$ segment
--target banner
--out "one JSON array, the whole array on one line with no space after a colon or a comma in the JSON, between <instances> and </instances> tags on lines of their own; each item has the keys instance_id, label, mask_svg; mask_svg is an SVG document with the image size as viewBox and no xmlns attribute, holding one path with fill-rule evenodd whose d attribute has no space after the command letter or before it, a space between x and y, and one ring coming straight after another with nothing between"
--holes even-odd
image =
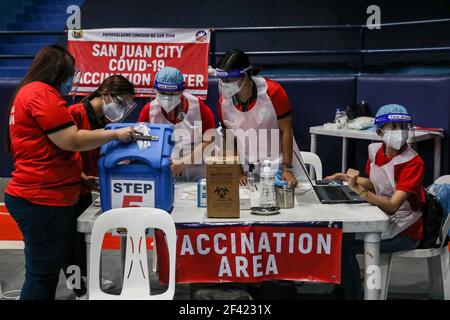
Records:
<instances>
[{"instance_id":1,"label":"banner","mask_svg":"<svg viewBox=\"0 0 450 320\"><path fill-rule=\"evenodd\" d=\"M187 91L188 92L206 100L208 80L208 60L210 36L210 29L167 29L127 28L125 29L106 29L72 30L68 31L68 50L75 58L77 67L81 72L81 79L74 84L72 95L85 95L97 89L106 77L116 74L121 74L134 84L137 97L148 97L156 95L153 86L156 73L165 66L170 66L178 68L184 74Z\"/></svg>"},{"instance_id":2,"label":"banner","mask_svg":"<svg viewBox=\"0 0 450 320\"><path fill-rule=\"evenodd\" d=\"M176 278L178 283L238 282L256 282L268 280L286 280L340 283L341 277L341 257L342 223L311 223L305 224L285 223L283 224L269 224L201 226L197 225L177 225L176 268ZM168 283L168 255L167 246L161 233L157 231L156 236L160 282Z\"/></svg>"}]
</instances>

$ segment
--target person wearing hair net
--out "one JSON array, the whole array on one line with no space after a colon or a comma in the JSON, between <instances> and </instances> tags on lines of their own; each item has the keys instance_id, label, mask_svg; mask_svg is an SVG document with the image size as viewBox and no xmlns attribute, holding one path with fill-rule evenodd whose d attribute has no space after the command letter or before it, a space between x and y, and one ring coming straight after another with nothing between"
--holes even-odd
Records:
<instances>
[{"instance_id":1,"label":"person wearing hair net","mask_svg":"<svg viewBox=\"0 0 450 320\"><path fill-rule=\"evenodd\" d=\"M422 215L421 208L425 201L425 195L423 186L424 162L414 149L407 143L412 123L411 117L405 107L397 104L389 104L380 108L376 114L375 123L377 134L382 137L383 142L370 144L368 148L369 157L365 170L368 178L360 177L360 171L351 168L345 173L337 173L325 179L339 180L347 182L350 188L369 203L377 206L389 216L389 229L383 233L380 248L381 253L415 249L419 244L422 238ZM357 240L344 235L342 247L342 286L344 297L348 299L361 299L362 283L356 255L363 252L364 244L362 240Z\"/></svg>"},{"instance_id":2,"label":"person wearing hair net","mask_svg":"<svg viewBox=\"0 0 450 320\"><path fill-rule=\"evenodd\" d=\"M265 136L263 131L267 129L267 144L264 140L252 143L250 134L235 133L235 148L240 157L245 159L245 163L240 180L240 185L245 185L247 181L244 172L246 167L250 168L254 166L257 174L263 161L269 158L273 163L272 168L279 168L281 172L281 178L294 188L298 184L297 179L300 175L307 180L300 164L301 154L293 136L293 125L292 108L286 93L280 84L272 80L257 76L258 70L251 65L248 56L241 50L234 49L229 51L221 58L215 73L219 80L219 115L221 124L227 129L242 130L249 132L254 129L258 138ZM275 131L280 136L275 147L272 142ZM262 148L265 143L266 147L266 157Z\"/></svg>"},{"instance_id":3,"label":"person wearing hair net","mask_svg":"<svg viewBox=\"0 0 450 320\"><path fill-rule=\"evenodd\" d=\"M210 108L200 99L185 91L185 84L183 74L176 68L167 66L159 70L155 78L154 88L156 89L156 99L145 105L139 116L139 121L161 124L169 124L174 126L174 136L178 140L172 152L172 163L171 167L173 174L181 179L192 181L204 176L204 165L193 162L198 159L202 160L203 151L210 142L202 140L203 134L209 129L215 130L215 123L214 116ZM180 142L176 136L183 136ZM185 138L190 135L190 139Z\"/></svg>"}]
</instances>

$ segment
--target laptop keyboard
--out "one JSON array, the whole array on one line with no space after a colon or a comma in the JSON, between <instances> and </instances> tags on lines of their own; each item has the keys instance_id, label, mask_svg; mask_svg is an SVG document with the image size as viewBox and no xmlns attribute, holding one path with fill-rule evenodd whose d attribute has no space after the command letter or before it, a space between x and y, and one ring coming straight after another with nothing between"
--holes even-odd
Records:
<instances>
[{"instance_id":1,"label":"laptop keyboard","mask_svg":"<svg viewBox=\"0 0 450 320\"><path fill-rule=\"evenodd\" d=\"M348 200L348 198L346 194L338 187L326 186L322 186L324 187L320 187L323 189L330 200Z\"/></svg>"}]
</instances>

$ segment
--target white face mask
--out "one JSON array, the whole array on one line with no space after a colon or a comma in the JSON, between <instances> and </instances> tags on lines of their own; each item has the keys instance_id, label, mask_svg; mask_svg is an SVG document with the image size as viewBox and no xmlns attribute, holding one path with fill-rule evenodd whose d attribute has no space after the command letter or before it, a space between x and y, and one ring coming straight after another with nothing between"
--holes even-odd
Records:
<instances>
[{"instance_id":1,"label":"white face mask","mask_svg":"<svg viewBox=\"0 0 450 320\"><path fill-rule=\"evenodd\" d=\"M242 81L242 85L239 85L240 79L233 82L224 82L221 80L219 80L219 91L221 95L225 98L230 98L236 94L240 92L244 85L245 81L246 80Z\"/></svg>"},{"instance_id":2,"label":"white face mask","mask_svg":"<svg viewBox=\"0 0 450 320\"><path fill-rule=\"evenodd\" d=\"M178 106L181 102L181 94L175 95L167 95L161 94L157 92L156 97L157 102L158 102L163 109L168 113L170 112Z\"/></svg>"},{"instance_id":3,"label":"white face mask","mask_svg":"<svg viewBox=\"0 0 450 320\"><path fill-rule=\"evenodd\" d=\"M409 132L408 130L385 130L384 132L383 139L384 143L388 146L395 150L400 150L401 148L406 142L408 138Z\"/></svg>"}]
</instances>

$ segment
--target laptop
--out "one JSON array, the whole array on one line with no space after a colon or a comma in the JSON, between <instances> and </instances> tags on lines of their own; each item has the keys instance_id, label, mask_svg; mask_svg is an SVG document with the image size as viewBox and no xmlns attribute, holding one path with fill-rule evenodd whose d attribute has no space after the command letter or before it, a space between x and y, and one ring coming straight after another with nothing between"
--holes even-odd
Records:
<instances>
[{"instance_id":1,"label":"laptop","mask_svg":"<svg viewBox=\"0 0 450 320\"><path fill-rule=\"evenodd\" d=\"M353 191L347 186L342 185L338 186L315 185L312 181L306 168L303 162L294 151L294 154L300 162L301 166L320 202L324 204L334 204L351 203L349 204L365 203L366 201L361 198Z\"/></svg>"}]
</instances>

